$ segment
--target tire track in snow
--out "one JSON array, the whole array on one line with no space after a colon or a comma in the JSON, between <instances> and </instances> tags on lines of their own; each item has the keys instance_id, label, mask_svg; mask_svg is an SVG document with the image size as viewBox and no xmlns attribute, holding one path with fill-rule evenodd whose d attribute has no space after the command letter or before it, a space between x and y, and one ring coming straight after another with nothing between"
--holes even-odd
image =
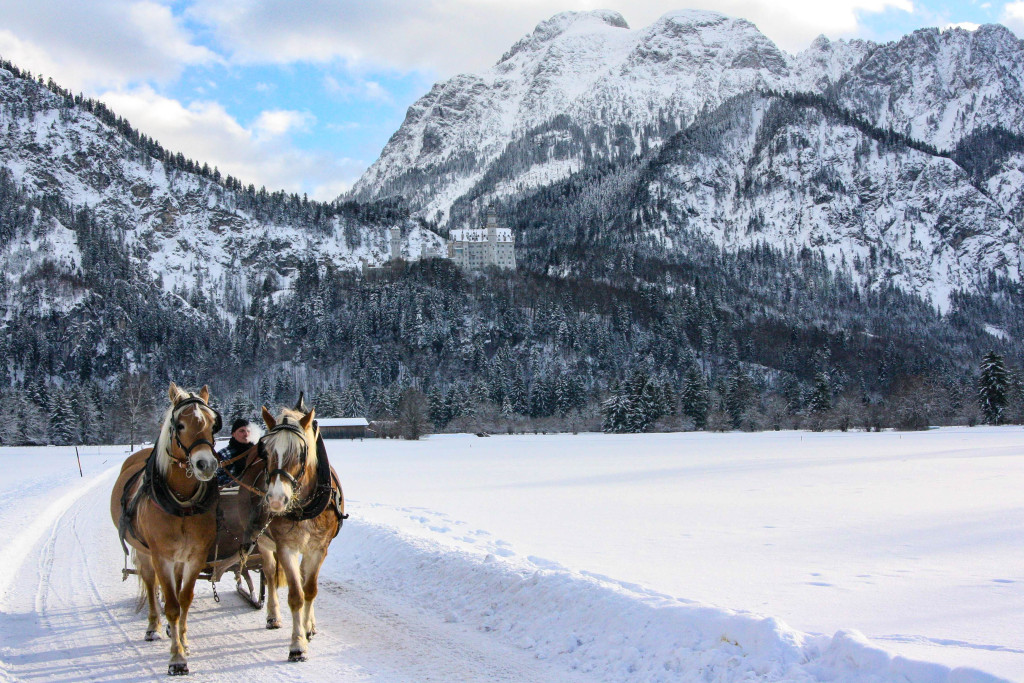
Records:
<instances>
[{"instance_id":1,"label":"tire track in snow","mask_svg":"<svg viewBox=\"0 0 1024 683\"><path fill-rule=\"evenodd\" d=\"M459 624L447 624L442 617L350 579L323 576L317 606L319 633L311 642L308 664L286 663L290 628L267 632L264 626L265 611L254 611L234 595L232 576L217 584L223 601L214 604L207 582L198 582L189 620L191 680L235 682L241 677L264 681L417 681L586 681L583 677L538 661L529 654ZM72 681L99 680L144 681L163 678L168 657L169 640L145 643L146 614L134 612L136 582L121 583L120 574L123 556L107 511L108 495L103 483L112 484L116 468L59 498L11 543L18 563L6 582L0 638L0 678ZM282 617L290 625L285 590L281 590ZM332 551L346 552L342 534Z\"/></svg>"}]
</instances>

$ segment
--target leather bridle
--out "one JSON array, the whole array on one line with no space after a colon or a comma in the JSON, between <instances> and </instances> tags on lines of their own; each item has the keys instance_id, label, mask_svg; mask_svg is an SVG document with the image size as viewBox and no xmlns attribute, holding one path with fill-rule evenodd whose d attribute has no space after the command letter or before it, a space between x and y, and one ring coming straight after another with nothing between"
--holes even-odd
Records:
<instances>
[{"instance_id":1,"label":"leather bridle","mask_svg":"<svg viewBox=\"0 0 1024 683\"><path fill-rule=\"evenodd\" d=\"M222 427L222 418L219 412L201 398L192 395L175 405L172 412L170 429L174 436L175 442L185 454L184 458L177 458L170 448L167 455L177 462L180 467L187 467L190 461L192 451L204 444L210 447L211 451L215 454L216 450L214 441L199 437L187 447L181 440L180 431L178 427L178 418L181 410L190 405L198 405L212 412L214 416L214 422L211 433L211 440Z\"/></svg>"},{"instance_id":2,"label":"leather bridle","mask_svg":"<svg viewBox=\"0 0 1024 683\"><path fill-rule=\"evenodd\" d=\"M299 470L297 474L293 476L290 472L280 467L266 473L268 492L274 477L278 476L283 478L291 484L294 493L298 493L301 481L307 468L308 448L305 432L299 425L283 422L267 432L258 442L258 455L269 465L269 459L265 451L264 440L272 435L284 432L291 433L299 438L302 445ZM315 435L318 434L318 426L314 420L313 426Z\"/></svg>"}]
</instances>

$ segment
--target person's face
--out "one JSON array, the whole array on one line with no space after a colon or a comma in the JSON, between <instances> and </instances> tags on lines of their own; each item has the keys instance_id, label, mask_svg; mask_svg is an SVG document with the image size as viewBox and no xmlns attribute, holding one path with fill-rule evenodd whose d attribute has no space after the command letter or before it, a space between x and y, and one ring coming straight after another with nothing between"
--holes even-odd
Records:
<instances>
[{"instance_id":1,"label":"person's face","mask_svg":"<svg viewBox=\"0 0 1024 683\"><path fill-rule=\"evenodd\" d=\"M232 434L232 437L237 441L243 443L247 443L249 438L250 432L250 427L248 426L238 427Z\"/></svg>"}]
</instances>

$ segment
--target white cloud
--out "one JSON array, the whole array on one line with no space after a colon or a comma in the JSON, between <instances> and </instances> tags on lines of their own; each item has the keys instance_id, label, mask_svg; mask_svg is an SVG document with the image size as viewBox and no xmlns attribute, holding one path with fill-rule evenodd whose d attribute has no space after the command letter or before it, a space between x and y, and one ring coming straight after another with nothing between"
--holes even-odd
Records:
<instances>
[{"instance_id":1,"label":"white cloud","mask_svg":"<svg viewBox=\"0 0 1024 683\"><path fill-rule=\"evenodd\" d=\"M268 110L262 112L253 124L253 128L257 133L259 137L264 139L283 135L294 130L309 130L316 122L316 118L311 113L288 110Z\"/></svg>"},{"instance_id":2,"label":"white cloud","mask_svg":"<svg viewBox=\"0 0 1024 683\"><path fill-rule=\"evenodd\" d=\"M960 28L969 31L976 31L980 26L980 24L969 22L959 22L955 23L948 23L941 27L942 32L948 30L955 28Z\"/></svg>"},{"instance_id":3,"label":"white cloud","mask_svg":"<svg viewBox=\"0 0 1024 683\"><path fill-rule=\"evenodd\" d=\"M1019 37L1024 38L1024 0L1019 0L1016 2L1008 3L1004 6L1001 18L1001 22L1016 33Z\"/></svg>"},{"instance_id":4,"label":"white cloud","mask_svg":"<svg viewBox=\"0 0 1024 683\"><path fill-rule=\"evenodd\" d=\"M363 80L355 74L349 75L350 81L340 81L331 74L326 74L323 81L325 90L329 93L345 100L357 100L377 102L387 104L394 104L394 99L388 90L376 81Z\"/></svg>"},{"instance_id":5,"label":"white cloud","mask_svg":"<svg viewBox=\"0 0 1024 683\"><path fill-rule=\"evenodd\" d=\"M349 188L367 166L366 162L350 159L336 159L327 154L304 151L292 145L286 133L312 125L315 119L303 112L276 110L262 112L250 125L245 126L227 112L219 103L211 101L193 102L186 107L176 100L162 96L149 86L128 90L111 91L100 96L112 109L132 122L134 127L160 141L166 148L219 168L222 173L233 175L246 184L263 185L272 190L283 189L289 192L307 193L313 198L323 200L334 199L340 192L334 192L336 187Z\"/></svg>"},{"instance_id":6,"label":"white cloud","mask_svg":"<svg viewBox=\"0 0 1024 683\"><path fill-rule=\"evenodd\" d=\"M0 33L0 54L23 68L52 77L64 86L88 91L98 88L120 87L139 80L168 81L176 78L186 66L216 62L220 58L208 48L196 44L187 30L166 5L148 0L104 0L100 2L68 2L60 0L0 0L0 15L3 19L3 29Z\"/></svg>"},{"instance_id":7,"label":"white cloud","mask_svg":"<svg viewBox=\"0 0 1024 683\"><path fill-rule=\"evenodd\" d=\"M207 25L221 40L232 61L243 64L342 61L354 68L392 68L402 70L432 70L443 74L481 70L496 62L507 47L558 11L604 8L610 3L593 0L564 0L555 7L547 0L433 0L385 0L339 3L334 0L307 0L301 4L286 0L236 0L230 4L217 0L197 0L188 13L193 20ZM684 5L714 10L749 19L787 51L800 50L821 32L834 37L854 35L859 30L859 15L894 9L911 12L914 8L911 0L793 0L783 3L772 0L692 0ZM632 27L641 29L678 5L661 0L632 0L622 11Z\"/></svg>"}]
</instances>

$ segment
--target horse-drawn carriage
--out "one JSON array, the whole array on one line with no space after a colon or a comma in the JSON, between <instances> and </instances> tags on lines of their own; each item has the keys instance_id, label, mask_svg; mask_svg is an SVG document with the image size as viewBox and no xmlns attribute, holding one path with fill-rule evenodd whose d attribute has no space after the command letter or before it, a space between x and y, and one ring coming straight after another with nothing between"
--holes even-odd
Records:
<instances>
[{"instance_id":1,"label":"horse-drawn carriage","mask_svg":"<svg viewBox=\"0 0 1024 683\"><path fill-rule=\"evenodd\" d=\"M134 569L124 568L124 576L138 574L149 608L146 641L159 639L158 591L163 596L168 635L171 641L169 675L188 675L187 617L197 578L210 579L212 587L228 571L234 572L239 593L256 608L267 606L267 629L282 627L277 588L286 579L289 591L288 604L293 616L288 661L306 661L309 640L317 631L313 603L317 593L318 573L345 516L340 483L330 464L315 421L315 409L305 407L301 394L294 409L285 409L275 418L263 407L263 417L269 431L245 457L245 468L235 487L218 488L215 477L220 466L215 453L214 435L221 429L221 416L209 405L208 387L193 395L170 384L170 404L153 447L134 453L127 458L111 493L111 514L127 557L131 546ZM258 572L259 588L254 587L253 572Z\"/></svg>"},{"instance_id":2,"label":"horse-drawn carriage","mask_svg":"<svg viewBox=\"0 0 1024 683\"><path fill-rule=\"evenodd\" d=\"M247 507L241 497L244 493L239 485L220 487L217 514L217 536L205 566L198 575L199 580L210 582L214 600L220 603L220 597L216 585L226 573L234 573L236 592L255 609L263 609L266 598L266 580L262 573L262 558L256 547L256 539L247 539L248 516ZM138 570L133 567L129 568L126 563L121 575L125 581L129 575L139 575Z\"/></svg>"}]
</instances>

